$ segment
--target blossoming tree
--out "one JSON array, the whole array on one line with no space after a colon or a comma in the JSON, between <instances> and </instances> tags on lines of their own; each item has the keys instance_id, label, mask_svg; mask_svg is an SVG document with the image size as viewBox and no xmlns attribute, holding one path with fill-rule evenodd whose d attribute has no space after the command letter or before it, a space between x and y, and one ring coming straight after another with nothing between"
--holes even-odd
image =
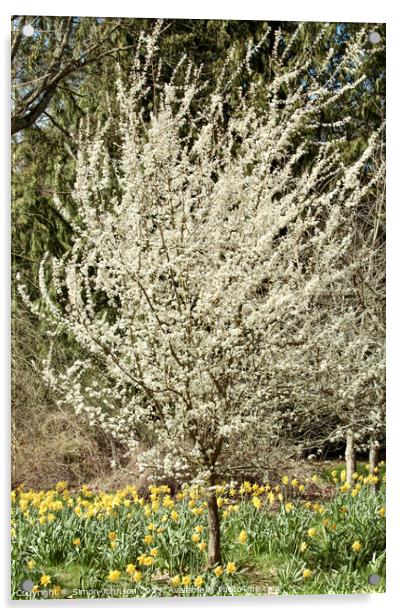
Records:
<instances>
[{"instance_id":1,"label":"blossoming tree","mask_svg":"<svg viewBox=\"0 0 402 616\"><path fill-rule=\"evenodd\" d=\"M356 450L369 450L370 470L372 475L376 465L379 443L384 440L385 418L385 245L382 227L384 219L384 191L385 163L381 144L370 165L370 173L365 191L366 195L355 211L354 237L343 257L346 265L342 277L331 289L321 310L321 317L326 326L310 330L309 341L304 350L309 359L309 366L303 380L309 384L309 395L301 398L305 414L305 422L311 426L309 431L316 443L346 441L345 457L347 482L352 486L356 465ZM342 226L337 231L343 233Z\"/></svg>"},{"instance_id":2,"label":"blossoming tree","mask_svg":"<svg viewBox=\"0 0 402 616\"><path fill-rule=\"evenodd\" d=\"M230 475L230 454L253 467L260 463L257 450L247 447L249 435L258 432L261 442L280 437L284 409L304 395L308 337L318 327L331 345L331 331L321 311L331 287L341 288L348 267L344 259L352 238L350 220L366 189L358 178L372 151L372 142L352 167L344 168L335 142L311 142L307 130L317 124L321 110L333 104L363 79L355 77L361 39L351 43L342 62L350 65L351 79L343 86L328 88L327 80L331 49L320 70L327 76L323 84L318 69L311 73L306 64L284 68L266 88L266 109L257 111L252 86L228 119L223 111L233 81L223 73L211 93L204 96L200 70L185 64L185 78L179 81L176 70L170 82L150 86L147 80L156 46L156 34L139 43L147 48L144 61L137 52L130 84L117 83L119 114L93 134L87 126L80 135L75 194L77 212L72 249L59 259L43 259L40 280L42 303L31 308L48 320L54 344L62 331L79 343L84 353L62 374L53 372L50 355L44 366L45 379L59 392L60 403L68 405L122 441L130 451L140 442L148 446L142 460L145 468L212 487L220 478ZM208 490L209 536L208 564L220 561L219 516L214 490ZM114 135L115 148L107 148L105 135ZM341 128L348 119L343 117L333 125ZM310 163L302 164L308 151Z\"/></svg>"}]
</instances>

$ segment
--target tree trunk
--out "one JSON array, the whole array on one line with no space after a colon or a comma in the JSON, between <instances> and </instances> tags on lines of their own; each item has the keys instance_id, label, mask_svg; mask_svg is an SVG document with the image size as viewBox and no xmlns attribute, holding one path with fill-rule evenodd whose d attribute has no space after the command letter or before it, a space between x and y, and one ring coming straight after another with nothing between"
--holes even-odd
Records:
<instances>
[{"instance_id":1,"label":"tree trunk","mask_svg":"<svg viewBox=\"0 0 402 616\"><path fill-rule=\"evenodd\" d=\"M349 485L353 485L354 482L353 475L356 471L356 455L354 449L354 439L353 430L349 429L347 430L346 441L345 459L346 465L346 481Z\"/></svg>"},{"instance_id":2,"label":"tree trunk","mask_svg":"<svg viewBox=\"0 0 402 616\"><path fill-rule=\"evenodd\" d=\"M379 448L374 437L371 436L369 446L369 471L370 475L375 475L374 470L378 463L378 452ZM374 483L372 486L375 492L378 488L378 483Z\"/></svg>"},{"instance_id":3,"label":"tree trunk","mask_svg":"<svg viewBox=\"0 0 402 616\"><path fill-rule=\"evenodd\" d=\"M208 524L209 530L208 553L207 563L210 568L221 561L220 542L220 535L219 514L216 496L214 492L211 492L207 499L208 509Z\"/></svg>"}]
</instances>

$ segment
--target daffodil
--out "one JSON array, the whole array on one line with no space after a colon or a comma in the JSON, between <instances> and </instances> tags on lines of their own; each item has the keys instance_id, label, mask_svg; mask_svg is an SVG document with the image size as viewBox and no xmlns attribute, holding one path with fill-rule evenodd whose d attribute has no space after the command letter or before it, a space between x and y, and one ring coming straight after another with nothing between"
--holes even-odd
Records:
<instances>
[{"instance_id":1,"label":"daffodil","mask_svg":"<svg viewBox=\"0 0 402 616\"><path fill-rule=\"evenodd\" d=\"M45 587L47 587L51 582L51 576L44 574L42 574L40 580L40 584Z\"/></svg>"},{"instance_id":2,"label":"daffodil","mask_svg":"<svg viewBox=\"0 0 402 616\"><path fill-rule=\"evenodd\" d=\"M196 577L194 581L194 586L198 588L202 586L204 582L203 579L204 578L200 575Z\"/></svg>"},{"instance_id":3,"label":"daffodil","mask_svg":"<svg viewBox=\"0 0 402 616\"><path fill-rule=\"evenodd\" d=\"M226 567L226 572L229 574L233 574L236 570L236 566L234 562L228 562L227 566Z\"/></svg>"},{"instance_id":4,"label":"daffodil","mask_svg":"<svg viewBox=\"0 0 402 616\"><path fill-rule=\"evenodd\" d=\"M306 568L304 569L302 574L304 579L307 579L311 577L312 575L312 571L310 569Z\"/></svg>"},{"instance_id":5,"label":"daffodil","mask_svg":"<svg viewBox=\"0 0 402 616\"><path fill-rule=\"evenodd\" d=\"M107 579L113 583L118 581L121 576L121 572L118 570L111 570L108 574Z\"/></svg>"},{"instance_id":6,"label":"daffodil","mask_svg":"<svg viewBox=\"0 0 402 616\"><path fill-rule=\"evenodd\" d=\"M137 583L141 581L142 579L142 573L139 571L135 571L132 577L133 581Z\"/></svg>"},{"instance_id":7,"label":"daffodil","mask_svg":"<svg viewBox=\"0 0 402 616\"><path fill-rule=\"evenodd\" d=\"M242 530L239 535L238 539L241 544L245 544L247 540L248 535L247 534L246 530Z\"/></svg>"},{"instance_id":8,"label":"daffodil","mask_svg":"<svg viewBox=\"0 0 402 616\"><path fill-rule=\"evenodd\" d=\"M174 587L178 587L180 585L181 581L181 580L178 574L171 579L171 585Z\"/></svg>"},{"instance_id":9,"label":"daffodil","mask_svg":"<svg viewBox=\"0 0 402 616\"><path fill-rule=\"evenodd\" d=\"M259 510L261 507L262 503L260 498L256 496L255 495L252 499L252 503L257 510Z\"/></svg>"},{"instance_id":10,"label":"daffodil","mask_svg":"<svg viewBox=\"0 0 402 616\"><path fill-rule=\"evenodd\" d=\"M187 575L185 576L183 576L181 582L184 587L187 587L191 585L191 577Z\"/></svg>"},{"instance_id":11,"label":"daffodil","mask_svg":"<svg viewBox=\"0 0 402 616\"><path fill-rule=\"evenodd\" d=\"M126 571L129 575L133 575L135 573L136 569L135 565L133 563L129 563L126 568Z\"/></svg>"},{"instance_id":12,"label":"daffodil","mask_svg":"<svg viewBox=\"0 0 402 616\"><path fill-rule=\"evenodd\" d=\"M351 545L353 551L356 552L360 551L362 546L361 543L357 540Z\"/></svg>"},{"instance_id":13,"label":"daffodil","mask_svg":"<svg viewBox=\"0 0 402 616\"><path fill-rule=\"evenodd\" d=\"M171 508L174 506L174 502L170 495L167 495L163 498L162 505L167 508Z\"/></svg>"},{"instance_id":14,"label":"daffodil","mask_svg":"<svg viewBox=\"0 0 402 616\"><path fill-rule=\"evenodd\" d=\"M223 568L220 566L218 566L214 568L213 571L216 577L218 577L222 576L223 572Z\"/></svg>"}]
</instances>

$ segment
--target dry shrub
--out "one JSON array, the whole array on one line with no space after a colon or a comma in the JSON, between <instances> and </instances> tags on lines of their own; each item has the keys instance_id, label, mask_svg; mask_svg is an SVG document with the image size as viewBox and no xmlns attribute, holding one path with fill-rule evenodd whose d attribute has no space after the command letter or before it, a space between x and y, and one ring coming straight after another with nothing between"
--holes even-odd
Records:
<instances>
[{"instance_id":1,"label":"dry shrub","mask_svg":"<svg viewBox=\"0 0 402 616\"><path fill-rule=\"evenodd\" d=\"M38 363L48 350L43 347L43 338L40 327L26 312L20 305L13 315L12 342L12 414L11 482L13 487L23 483L27 488L40 489L51 488L57 481L66 480L73 486L88 482L99 476L107 474L110 470L110 460L111 454L118 457L121 452L111 438L105 436L103 432L97 429L92 429L72 412L60 410L33 365Z\"/></svg>"},{"instance_id":2,"label":"dry shrub","mask_svg":"<svg viewBox=\"0 0 402 616\"><path fill-rule=\"evenodd\" d=\"M109 468L109 458L104 446L99 441L96 435L87 431L85 426L73 415L56 409L48 412L43 408L42 413L33 417L28 415L27 419L31 420L25 428L14 435L13 442L12 469L12 482L14 486L22 483L27 487L35 489L50 489L57 481L66 480L73 486L89 482L95 477L105 474Z\"/></svg>"}]
</instances>

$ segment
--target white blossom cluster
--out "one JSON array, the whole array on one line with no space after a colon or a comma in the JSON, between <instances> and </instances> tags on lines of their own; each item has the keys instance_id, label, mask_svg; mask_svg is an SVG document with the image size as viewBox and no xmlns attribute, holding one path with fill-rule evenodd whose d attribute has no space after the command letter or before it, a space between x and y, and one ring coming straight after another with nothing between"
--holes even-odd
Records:
<instances>
[{"instance_id":1,"label":"white blossom cluster","mask_svg":"<svg viewBox=\"0 0 402 616\"><path fill-rule=\"evenodd\" d=\"M362 156L346 169L333 142L315 142L314 159L302 172L300 162L310 146L301 129L318 125L320 112L361 82L362 77L353 78L353 66L358 62L362 33L350 44L343 62L350 65L351 82L335 90L319 82L319 73L305 85L306 65L293 64L290 72L282 71L266 87L266 110L255 106L252 87L228 119L223 114L228 78L224 69L215 89L206 96L199 70L188 63L184 83L174 76L152 93L147 81L152 58L156 55L159 25L152 36L141 39L129 83L117 82L118 113L94 133L83 127L80 137L75 190L76 213L73 248L60 259L44 257L40 279L42 303L31 307L48 320L54 345L62 331L76 340L86 354L61 374L54 372L50 355L43 367L44 377L65 404L133 449L140 440L150 446L143 458L144 467L203 482L215 481L225 452L244 461L253 453L246 445L248 438L276 439L288 422L308 426L312 419L337 414L340 434L363 398L369 383L382 388L383 359L379 357L375 323L345 299L362 255L352 256L355 212L371 187L359 179L381 136L374 134ZM284 61L297 41L297 31L282 54ZM110 131L116 136L113 154L105 143ZM357 409L356 425L363 423ZM145 61L139 52L145 45ZM146 103L152 97L152 112ZM30 304L22 284L20 290Z\"/></svg>"}]
</instances>

